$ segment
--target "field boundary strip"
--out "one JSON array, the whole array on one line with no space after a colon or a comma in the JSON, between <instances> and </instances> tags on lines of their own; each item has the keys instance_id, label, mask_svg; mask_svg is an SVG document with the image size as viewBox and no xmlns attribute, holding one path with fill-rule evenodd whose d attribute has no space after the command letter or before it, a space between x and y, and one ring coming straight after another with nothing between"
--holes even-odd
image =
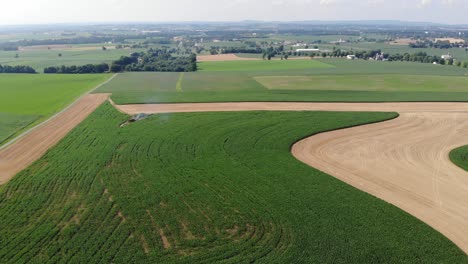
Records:
<instances>
[{"instance_id":1,"label":"field boundary strip","mask_svg":"<svg viewBox=\"0 0 468 264\"><path fill-rule=\"evenodd\" d=\"M27 135L36 129L37 129L41 127L55 118L68 110L76 104L87 95L90 94L101 87L107 84L115 78L118 74L117 72L104 82L98 85L80 96L75 100L63 109L60 111L56 113L44 121L29 129L22 133L16 137L10 140L6 143L5 144L0 146L0 150L6 149L8 147L14 143Z\"/></svg>"},{"instance_id":2,"label":"field boundary strip","mask_svg":"<svg viewBox=\"0 0 468 264\"><path fill-rule=\"evenodd\" d=\"M6 147L0 150L0 185L6 183L10 180L18 173L25 169L34 162L39 159L50 149L54 146L79 124L84 120L102 104L107 100L110 94L87 94L66 110L57 115L41 126L33 130L29 133Z\"/></svg>"},{"instance_id":3,"label":"field boundary strip","mask_svg":"<svg viewBox=\"0 0 468 264\"><path fill-rule=\"evenodd\" d=\"M180 74L176 84L176 91L180 93L183 92L182 81L183 83L184 75L185 73L184 72L180 73Z\"/></svg>"}]
</instances>

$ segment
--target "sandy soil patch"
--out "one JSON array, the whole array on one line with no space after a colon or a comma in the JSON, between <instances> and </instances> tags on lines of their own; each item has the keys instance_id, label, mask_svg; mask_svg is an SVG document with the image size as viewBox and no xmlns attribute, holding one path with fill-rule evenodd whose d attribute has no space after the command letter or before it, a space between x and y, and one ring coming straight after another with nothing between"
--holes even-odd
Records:
<instances>
[{"instance_id":1,"label":"sandy soil patch","mask_svg":"<svg viewBox=\"0 0 468 264\"><path fill-rule=\"evenodd\" d=\"M42 156L51 148L55 145L64 137L76 126L81 122L109 97L109 94L89 94L84 96L66 110L35 129L7 147L0 150L0 185L5 183L20 171L24 169Z\"/></svg>"},{"instance_id":2,"label":"sandy soil patch","mask_svg":"<svg viewBox=\"0 0 468 264\"><path fill-rule=\"evenodd\" d=\"M256 58L246 58L238 57L237 55L233 54L220 54L218 55L201 55L197 56L197 61L200 62L204 62L223 61L236 61L255 60L260 60Z\"/></svg>"},{"instance_id":3,"label":"sandy soil patch","mask_svg":"<svg viewBox=\"0 0 468 264\"><path fill-rule=\"evenodd\" d=\"M147 113L231 111L270 110L294 111L309 110L332 111L392 111L400 113L400 117L390 121L324 133L304 139L293 146L292 153L299 160L339 179L355 187L395 205L425 222L449 238L463 250L468 253L468 187L468 173L454 165L449 159L449 152L457 147L468 144L468 103L201 103L197 104L122 105L115 106L121 111L133 114L142 112Z\"/></svg>"}]
</instances>

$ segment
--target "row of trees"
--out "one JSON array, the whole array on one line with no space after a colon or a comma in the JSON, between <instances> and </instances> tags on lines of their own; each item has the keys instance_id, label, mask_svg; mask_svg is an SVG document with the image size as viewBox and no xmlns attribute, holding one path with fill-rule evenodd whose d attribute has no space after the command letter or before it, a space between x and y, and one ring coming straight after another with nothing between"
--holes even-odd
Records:
<instances>
[{"instance_id":1,"label":"row of trees","mask_svg":"<svg viewBox=\"0 0 468 264\"><path fill-rule=\"evenodd\" d=\"M71 65L73 66L69 66L49 67L45 68L44 71L45 74L89 74L104 73L109 72L109 65L105 63L101 63L103 64L89 64L81 66Z\"/></svg>"},{"instance_id":2,"label":"row of trees","mask_svg":"<svg viewBox=\"0 0 468 264\"><path fill-rule=\"evenodd\" d=\"M421 41L417 41L413 43L410 43L409 46L411 48L437 48L442 49L457 48L461 46L461 45L466 47L465 43L452 43L449 41L438 41L425 40ZM468 49L465 50L468 51Z\"/></svg>"},{"instance_id":3,"label":"row of trees","mask_svg":"<svg viewBox=\"0 0 468 264\"><path fill-rule=\"evenodd\" d=\"M119 59L113 62L110 68L110 72L135 71L143 71L166 72L191 72L197 70L197 64L196 55L192 53L188 55L184 54L178 56L174 55L178 51L170 49L151 49L146 53L142 52L138 53L133 53L129 56L123 56Z\"/></svg>"},{"instance_id":4,"label":"row of trees","mask_svg":"<svg viewBox=\"0 0 468 264\"><path fill-rule=\"evenodd\" d=\"M0 73L23 73L32 74L36 73L35 69L29 66L24 66L22 65L18 66L0 65Z\"/></svg>"}]
</instances>

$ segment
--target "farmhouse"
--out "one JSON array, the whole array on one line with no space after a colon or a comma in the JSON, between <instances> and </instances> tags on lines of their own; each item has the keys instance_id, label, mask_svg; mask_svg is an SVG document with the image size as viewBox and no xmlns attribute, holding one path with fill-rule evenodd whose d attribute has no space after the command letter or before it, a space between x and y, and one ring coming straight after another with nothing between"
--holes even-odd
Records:
<instances>
[{"instance_id":1,"label":"farmhouse","mask_svg":"<svg viewBox=\"0 0 468 264\"><path fill-rule=\"evenodd\" d=\"M450 55L450 53L446 55L442 55L441 58L446 60L453 59L453 57L454 56Z\"/></svg>"},{"instance_id":2,"label":"farmhouse","mask_svg":"<svg viewBox=\"0 0 468 264\"><path fill-rule=\"evenodd\" d=\"M352 60L356 59L356 56L354 55L347 55L347 59Z\"/></svg>"}]
</instances>

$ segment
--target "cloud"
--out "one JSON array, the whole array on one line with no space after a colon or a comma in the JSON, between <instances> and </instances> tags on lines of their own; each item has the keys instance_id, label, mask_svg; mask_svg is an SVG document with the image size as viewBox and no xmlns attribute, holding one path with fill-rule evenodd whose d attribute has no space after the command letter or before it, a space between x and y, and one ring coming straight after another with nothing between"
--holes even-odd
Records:
<instances>
[{"instance_id":1,"label":"cloud","mask_svg":"<svg viewBox=\"0 0 468 264\"><path fill-rule=\"evenodd\" d=\"M329 6L333 5L337 3L337 0L320 0L320 5L323 6Z\"/></svg>"},{"instance_id":2,"label":"cloud","mask_svg":"<svg viewBox=\"0 0 468 264\"><path fill-rule=\"evenodd\" d=\"M442 0L442 4L450 6L453 6L459 2L458 0Z\"/></svg>"},{"instance_id":3,"label":"cloud","mask_svg":"<svg viewBox=\"0 0 468 264\"><path fill-rule=\"evenodd\" d=\"M420 8L424 8L432 4L432 0L420 0L420 2L418 6Z\"/></svg>"},{"instance_id":4,"label":"cloud","mask_svg":"<svg viewBox=\"0 0 468 264\"><path fill-rule=\"evenodd\" d=\"M385 0L368 0L367 3L368 5L372 6L376 6L381 5L385 3Z\"/></svg>"}]
</instances>

